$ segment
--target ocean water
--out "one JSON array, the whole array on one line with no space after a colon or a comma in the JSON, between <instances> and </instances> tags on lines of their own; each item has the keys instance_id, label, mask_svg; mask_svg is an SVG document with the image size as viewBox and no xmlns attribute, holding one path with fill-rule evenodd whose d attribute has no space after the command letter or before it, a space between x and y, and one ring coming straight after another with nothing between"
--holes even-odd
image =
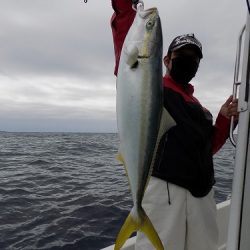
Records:
<instances>
[{"instance_id":1,"label":"ocean water","mask_svg":"<svg viewBox=\"0 0 250 250\"><path fill-rule=\"evenodd\" d=\"M85 250L97 250L112 244L132 205L130 192L128 188L128 184L124 169L115 158L119 144L117 134L66 133L0 133L0 250L12 250L21 249L31 250L35 249L64 250L78 249ZM231 145L228 141L223 148L214 156L217 182L215 188L216 202L227 200L231 193L235 149Z\"/></svg>"}]
</instances>

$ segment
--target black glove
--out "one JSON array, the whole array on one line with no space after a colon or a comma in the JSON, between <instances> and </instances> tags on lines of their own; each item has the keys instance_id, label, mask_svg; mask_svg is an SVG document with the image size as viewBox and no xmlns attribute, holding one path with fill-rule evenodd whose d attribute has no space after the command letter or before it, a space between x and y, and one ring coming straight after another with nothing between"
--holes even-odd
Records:
<instances>
[{"instance_id":1,"label":"black glove","mask_svg":"<svg viewBox=\"0 0 250 250\"><path fill-rule=\"evenodd\" d=\"M131 0L132 2L132 4L137 5L139 1L140 0Z\"/></svg>"}]
</instances>

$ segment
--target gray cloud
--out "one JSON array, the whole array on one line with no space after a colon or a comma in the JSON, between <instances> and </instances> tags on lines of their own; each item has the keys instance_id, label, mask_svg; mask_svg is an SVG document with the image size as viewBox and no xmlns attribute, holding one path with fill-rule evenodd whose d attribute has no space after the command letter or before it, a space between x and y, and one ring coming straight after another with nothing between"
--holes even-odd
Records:
<instances>
[{"instance_id":1,"label":"gray cloud","mask_svg":"<svg viewBox=\"0 0 250 250\"><path fill-rule=\"evenodd\" d=\"M110 1L90 0L86 4L79 0L0 0L0 112L0 129L15 130L63 131L82 131L89 130L108 131L116 129L115 114L115 78L113 74L114 59L110 19L112 12ZM220 1L174 0L165 1L155 0L144 0L146 8L154 5L158 7L162 21L164 37L164 52L175 35L194 32L203 44L204 57L198 74L194 81L198 96L203 104L216 113L226 97L230 94L233 78L233 71L238 33L245 21L246 11L245 1L224 0Z\"/></svg>"},{"instance_id":2,"label":"gray cloud","mask_svg":"<svg viewBox=\"0 0 250 250\"><path fill-rule=\"evenodd\" d=\"M87 7L77 1L72 2L68 1L55 1L22 1L23 5L15 1L4 1L0 3L1 10L0 11L0 52L1 56L0 69L11 74L28 75L38 74L59 75L68 75L84 77L96 77L105 72L103 64L106 70L109 65L109 71L112 72L113 62L113 49L111 39L111 32L109 26L109 19L104 17L104 21L97 17L97 13L91 17L86 15L87 11Z\"/></svg>"}]
</instances>

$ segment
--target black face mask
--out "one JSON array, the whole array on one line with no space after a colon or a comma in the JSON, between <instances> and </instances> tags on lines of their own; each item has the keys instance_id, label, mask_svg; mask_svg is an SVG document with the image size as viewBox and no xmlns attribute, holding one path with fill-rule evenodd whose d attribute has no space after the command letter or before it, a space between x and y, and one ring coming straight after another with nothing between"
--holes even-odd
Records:
<instances>
[{"instance_id":1,"label":"black face mask","mask_svg":"<svg viewBox=\"0 0 250 250\"><path fill-rule=\"evenodd\" d=\"M180 84L188 84L190 80L194 77L198 69L199 64L193 57L187 56L183 56L181 57L177 57L172 59L172 68L170 72L170 76L172 77L174 81Z\"/></svg>"}]
</instances>

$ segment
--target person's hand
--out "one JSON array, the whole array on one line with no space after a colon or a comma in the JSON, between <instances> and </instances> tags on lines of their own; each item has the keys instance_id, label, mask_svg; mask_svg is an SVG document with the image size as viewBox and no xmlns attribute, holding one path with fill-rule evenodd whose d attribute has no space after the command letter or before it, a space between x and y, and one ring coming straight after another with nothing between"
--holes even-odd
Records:
<instances>
[{"instance_id":1,"label":"person's hand","mask_svg":"<svg viewBox=\"0 0 250 250\"><path fill-rule=\"evenodd\" d=\"M233 99L233 96L231 95L222 106L220 110L220 114L221 114L227 118L230 119L233 115L235 120L238 120L239 114L238 110L237 112L238 106L238 99Z\"/></svg>"}]
</instances>

